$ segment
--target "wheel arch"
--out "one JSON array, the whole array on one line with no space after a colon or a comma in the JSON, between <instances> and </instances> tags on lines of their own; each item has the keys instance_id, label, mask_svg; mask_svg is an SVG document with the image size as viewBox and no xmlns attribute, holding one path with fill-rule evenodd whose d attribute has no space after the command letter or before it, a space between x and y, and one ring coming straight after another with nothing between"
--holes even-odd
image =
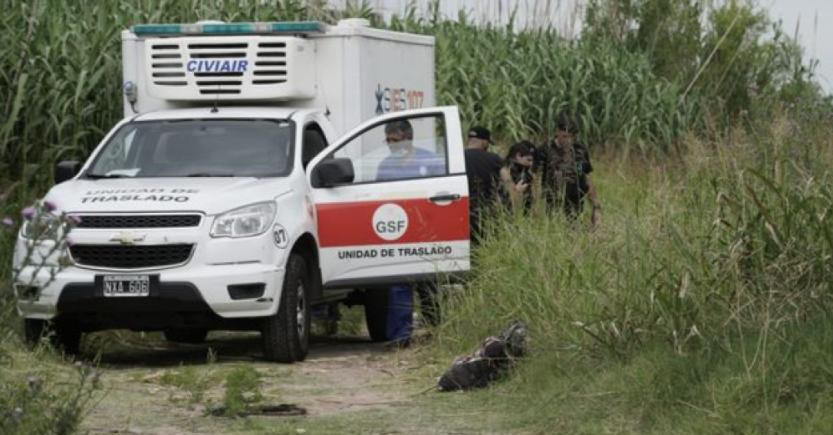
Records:
<instances>
[{"instance_id":1,"label":"wheel arch","mask_svg":"<svg viewBox=\"0 0 833 435\"><path fill-rule=\"evenodd\" d=\"M318 300L323 297L322 280L321 276L320 261L316 240L312 234L306 232L299 237L295 242L290 252L292 254L297 254L302 256L307 264L307 273L311 286L309 296L312 301Z\"/></svg>"}]
</instances>

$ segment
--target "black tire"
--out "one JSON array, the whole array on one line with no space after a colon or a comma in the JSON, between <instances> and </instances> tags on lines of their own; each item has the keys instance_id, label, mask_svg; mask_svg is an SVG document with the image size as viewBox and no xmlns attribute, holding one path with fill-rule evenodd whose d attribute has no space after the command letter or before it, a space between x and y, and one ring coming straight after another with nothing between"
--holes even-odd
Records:
<instances>
[{"instance_id":1,"label":"black tire","mask_svg":"<svg viewBox=\"0 0 833 435\"><path fill-rule=\"evenodd\" d=\"M366 324L371 340L375 342L382 342L388 340L387 334L388 320L389 290L385 289L373 289L371 290L365 290L365 304L364 302Z\"/></svg>"},{"instance_id":2,"label":"black tire","mask_svg":"<svg viewBox=\"0 0 833 435\"><path fill-rule=\"evenodd\" d=\"M39 319L27 319L23 319L24 341L29 348L35 348L47 331L47 321Z\"/></svg>"},{"instance_id":3,"label":"black tire","mask_svg":"<svg viewBox=\"0 0 833 435\"><path fill-rule=\"evenodd\" d=\"M307 356L309 345L310 318L309 301L309 289L310 285L306 262L303 257L297 254L291 254L287 264L286 271L277 313L264 319L262 326L262 335L264 356L268 360L277 362L288 363L304 360Z\"/></svg>"},{"instance_id":4,"label":"black tire","mask_svg":"<svg viewBox=\"0 0 833 435\"><path fill-rule=\"evenodd\" d=\"M24 319L24 340L26 344L32 348L38 345L42 338L46 336L50 338L50 343L52 346L68 355L75 355L79 352L81 336L82 334L77 324L70 322L54 322L38 319Z\"/></svg>"},{"instance_id":5,"label":"black tire","mask_svg":"<svg viewBox=\"0 0 833 435\"><path fill-rule=\"evenodd\" d=\"M61 350L68 355L76 355L79 353L80 343L82 333L78 325L72 322L59 322L52 322L48 325L52 330L54 334L51 336L53 344L56 348Z\"/></svg>"},{"instance_id":6,"label":"black tire","mask_svg":"<svg viewBox=\"0 0 833 435\"><path fill-rule=\"evenodd\" d=\"M169 329L164 331L163 333L167 341L179 343L196 344L203 343L207 336L208 331L205 329L195 328L197 329Z\"/></svg>"}]
</instances>

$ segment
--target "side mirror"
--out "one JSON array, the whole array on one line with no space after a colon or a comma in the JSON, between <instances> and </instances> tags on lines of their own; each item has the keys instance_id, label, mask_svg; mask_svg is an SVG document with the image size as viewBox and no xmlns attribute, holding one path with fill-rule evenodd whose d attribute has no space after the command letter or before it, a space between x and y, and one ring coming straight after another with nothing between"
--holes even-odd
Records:
<instances>
[{"instance_id":1,"label":"side mirror","mask_svg":"<svg viewBox=\"0 0 833 435\"><path fill-rule=\"evenodd\" d=\"M332 158L320 162L313 170L311 177L312 186L317 188L322 187L331 187L342 184L352 183L355 177L352 161L346 158Z\"/></svg>"},{"instance_id":2,"label":"side mirror","mask_svg":"<svg viewBox=\"0 0 833 435\"><path fill-rule=\"evenodd\" d=\"M74 177L79 171L81 167L81 163L78 161L62 161L56 164L54 172L54 180L56 184L66 181Z\"/></svg>"}]
</instances>

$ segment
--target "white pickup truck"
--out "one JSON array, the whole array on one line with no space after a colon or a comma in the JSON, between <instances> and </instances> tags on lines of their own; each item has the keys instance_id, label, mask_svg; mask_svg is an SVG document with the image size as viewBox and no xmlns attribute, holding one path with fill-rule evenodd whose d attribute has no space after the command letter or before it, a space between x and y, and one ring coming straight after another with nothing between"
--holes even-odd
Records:
<instances>
[{"instance_id":1,"label":"white pickup truck","mask_svg":"<svg viewBox=\"0 0 833 435\"><path fill-rule=\"evenodd\" d=\"M125 118L109 131L86 162L60 162L55 169L56 184L44 198L56 209L35 219L56 219L59 214L73 216L79 223L66 234L69 249L40 258L48 266L41 269L25 261L27 249L46 254L54 241L31 239L32 222L22 227L16 244L14 266L19 272L14 286L28 339L35 340L49 325L63 345L73 350L84 332L118 328L163 332L170 341L203 341L208 330L260 330L266 359L284 362L303 360L307 353L312 309L349 298L365 303L371 337L382 338L388 292L375 290L396 283L430 281L440 274L456 275L469 269L468 195L460 121L456 107L422 107L434 105L434 38L369 28L364 20L344 20L334 27L312 22L236 23L204 22L193 24L137 25L122 34ZM60 256L71 260L59 268Z\"/></svg>"}]
</instances>

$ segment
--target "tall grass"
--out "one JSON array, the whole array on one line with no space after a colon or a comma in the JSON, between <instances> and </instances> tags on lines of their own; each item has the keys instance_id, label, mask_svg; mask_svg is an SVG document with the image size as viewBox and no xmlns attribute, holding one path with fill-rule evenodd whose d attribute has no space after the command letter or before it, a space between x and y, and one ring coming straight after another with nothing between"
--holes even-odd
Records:
<instances>
[{"instance_id":1,"label":"tall grass","mask_svg":"<svg viewBox=\"0 0 833 435\"><path fill-rule=\"evenodd\" d=\"M514 391L514 402L527 403L542 394L540 382L553 383L545 394L561 394L578 387L590 395L612 388L611 399L624 403L611 418L637 413L630 430L639 432L664 428L680 415L706 425L706 430L777 431L785 427L806 431L818 423L833 424L825 415L832 407L824 395L833 389L833 381L823 363L798 366L816 358L831 361L829 335L815 329L831 327L833 303L833 176L829 171L833 142L827 118L817 123L790 112L771 122L756 124L751 133L737 129L714 141L689 137L682 160L611 168L596 177L605 211L605 226L595 233L565 222L560 216L499 216L492 224L492 237L475 251L476 272L466 291L448 301L449 320L438 337L446 355L473 347L476 340L497 330L510 319L521 318L530 323L535 350ZM565 417L563 413L528 415L529 420L545 426ZM593 376L600 370L629 378L630 385L611 376Z\"/></svg>"}]
</instances>

